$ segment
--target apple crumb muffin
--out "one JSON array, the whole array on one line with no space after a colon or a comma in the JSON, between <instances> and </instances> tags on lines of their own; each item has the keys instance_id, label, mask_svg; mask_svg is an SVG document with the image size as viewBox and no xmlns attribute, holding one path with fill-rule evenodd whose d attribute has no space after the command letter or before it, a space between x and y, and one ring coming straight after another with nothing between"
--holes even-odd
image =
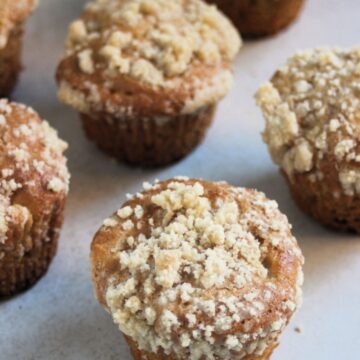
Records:
<instances>
[{"instance_id":1,"label":"apple crumb muffin","mask_svg":"<svg viewBox=\"0 0 360 360\"><path fill-rule=\"evenodd\" d=\"M216 105L229 91L232 81L231 62L241 46L241 39L229 20L216 9L200 0L122 0L97 0L89 3L80 17L71 24L66 44L66 55L60 63L57 72L60 100L78 110L87 136L106 152L119 160L138 165L153 166L165 165L184 157L201 141L212 120Z\"/></svg>"},{"instance_id":2,"label":"apple crumb muffin","mask_svg":"<svg viewBox=\"0 0 360 360\"><path fill-rule=\"evenodd\" d=\"M228 360L232 359L267 360L278 343L279 337L301 301L302 270L303 258L286 217L278 209L277 203L266 198L264 194L249 189L233 187L224 182L217 183L179 177L167 181L144 185L144 191L133 196L112 216L106 220L94 238L91 249L93 280L99 302L107 309L125 337L136 360Z\"/></svg>"},{"instance_id":3,"label":"apple crumb muffin","mask_svg":"<svg viewBox=\"0 0 360 360\"><path fill-rule=\"evenodd\" d=\"M266 122L264 137L273 159L281 168L296 201L302 209L323 223L334 228L360 232L360 87L360 47L347 50L336 48L323 48L299 52L289 59L287 63L278 70L269 82L263 85L257 93L257 101L263 112Z\"/></svg>"},{"instance_id":4,"label":"apple crumb muffin","mask_svg":"<svg viewBox=\"0 0 360 360\"><path fill-rule=\"evenodd\" d=\"M23 25L28 16L30 15L37 4L37 0L1 0L0 5L0 97L8 97L16 84L19 73L21 69L21 59L23 30Z\"/></svg>"},{"instance_id":5,"label":"apple crumb muffin","mask_svg":"<svg viewBox=\"0 0 360 360\"><path fill-rule=\"evenodd\" d=\"M42 120L36 112L25 105L9 102L3 99L0 103L0 251L0 298L12 295L33 285L46 271L56 251L58 238L63 219L63 212L68 190L69 175L63 153L67 146L57 135L47 122Z\"/></svg>"}]
</instances>

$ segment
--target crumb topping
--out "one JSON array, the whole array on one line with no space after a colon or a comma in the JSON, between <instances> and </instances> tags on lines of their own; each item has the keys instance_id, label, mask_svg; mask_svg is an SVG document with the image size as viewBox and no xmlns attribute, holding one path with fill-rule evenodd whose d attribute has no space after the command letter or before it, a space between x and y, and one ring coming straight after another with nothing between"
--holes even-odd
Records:
<instances>
[{"instance_id":1,"label":"crumb topping","mask_svg":"<svg viewBox=\"0 0 360 360\"><path fill-rule=\"evenodd\" d=\"M2 244L6 244L8 225L17 213L26 214L22 217L29 219L31 215L26 207L18 205L13 200L18 191L25 191L30 193L40 186L44 189L51 192L68 192L69 175L66 165L66 160L62 155L67 147L66 143L59 139L55 130L51 128L47 122L41 120L34 110L21 104L12 103L2 98L0 102L0 253Z\"/></svg>"},{"instance_id":2,"label":"crumb topping","mask_svg":"<svg viewBox=\"0 0 360 360\"><path fill-rule=\"evenodd\" d=\"M1 0L0 5L0 49L3 49L7 45L9 36L12 30L19 24L24 21L37 5L38 1L36 0Z\"/></svg>"},{"instance_id":3,"label":"crumb topping","mask_svg":"<svg viewBox=\"0 0 360 360\"><path fill-rule=\"evenodd\" d=\"M57 79L59 86L59 100L84 113L105 112L119 118L139 116L171 116L192 113L218 102L229 92L232 82L231 62L241 46L241 40L236 30L225 16L220 13L215 7L200 0L98 0L89 2L80 18L71 24L66 44L66 53L58 68Z\"/></svg>"},{"instance_id":4,"label":"crumb topping","mask_svg":"<svg viewBox=\"0 0 360 360\"><path fill-rule=\"evenodd\" d=\"M223 16L215 7L198 0L177 0L173 1L163 0L97 0L91 2L87 5L81 18L72 23L69 30L69 35L66 43L67 55L77 53L80 71L91 74L100 69L107 72L110 77L120 74L126 74L142 82L155 86L166 86L168 80L183 75L192 63L201 63L213 65L231 61L239 50L241 42L237 32L228 19Z\"/></svg>"},{"instance_id":5,"label":"crumb topping","mask_svg":"<svg viewBox=\"0 0 360 360\"><path fill-rule=\"evenodd\" d=\"M358 124L360 117L360 48L355 48L350 50L323 48L299 52L289 59L286 65L279 69L270 82L263 85L256 95L257 103L261 108L266 120L266 126L263 136L265 141L268 145L274 161L279 164L292 180L294 174L299 173L308 176L310 181L321 181L329 174L323 170L326 164L330 164L336 170L339 185L345 195L351 196L360 193L360 150L358 139L360 134Z\"/></svg>"},{"instance_id":6,"label":"crumb topping","mask_svg":"<svg viewBox=\"0 0 360 360\"><path fill-rule=\"evenodd\" d=\"M269 344L275 341L300 303L302 278L302 255L291 232L286 218L278 209L276 202L268 200L262 193L242 188L235 188L223 183L209 183L182 177L154 185L144 184L144 192L130 197L129 201L112 217L106 220L101 231L108 236L110 231L119 240L112 252L118 261L119 272L108 280L106 295L106 304L121 331L138 343L140 349L155 353L160 350L168 354L175 353L182 358L193 360L208 359L240 359L250 354L262 355ZM294 276L293 285L289 286L289 266ZM286 271L282 272L282 261L286 262Z\"/></svg>"}]
</instances>

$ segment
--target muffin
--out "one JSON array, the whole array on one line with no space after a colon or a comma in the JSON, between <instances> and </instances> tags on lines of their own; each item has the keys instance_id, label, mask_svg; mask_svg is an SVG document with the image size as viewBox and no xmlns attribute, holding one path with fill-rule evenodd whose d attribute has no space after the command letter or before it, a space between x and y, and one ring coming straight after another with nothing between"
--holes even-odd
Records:
<instances>
[{"instance_id":1,"label":"muffin","mask_svg":"<svg viewBox=\"0 0 360 360\"><path fill-rule=\"evenodd\" d=\"M302 270L303 258L286 217L278 209L276 202L268 200L264 194L248 189L233 187L224 182L215 183L181 177L152 185L144 184L145 191L132 197L111 217L105 220L103 225L94 238L91 249L92 274L98 300L111 315L125 337L136 360L179 360L236 359L257 360L268 359L278 343L278 338L301 301Z\"/></svg>"},{"instance_id":2,"label":"muffin","mask_svg":"<svg viewBox=\"0 0 360 360\"><path fill-rule=\"evenodd\" d=\"M60 100L78 110L87 136L109 155L127 163L145 166L159 166L169 164L185 156L200 143L212 121L217 102L229 92L232 80L231 62L242 44L235 27L214 7L199 0L98 0L89 3L78 20L71 24L66 44L66 57L60 62L57 72Z\"/></svg>"},{"instance_id":3,"label":"muffin","mask_svg":"<svg viewBox=\"0 0 360 360\"><path fill-rule=\"evenodd\" d=\"M0 102L0 254L0 298L12 295L33 285L46 271L56 251L58 238L63 219L63 211L68 189L69 176L63 152L67 146L57 135L47 122L40 119L39 115L31 109L21 104L13 103L3 99Z\"/></svg>"},{"instance_id":4,"label":"muffin","mask_svg":"<svg viewBox=\"0 0 360 360\"><path fill-rule=\"evenodd\" d=\"M360 232L360 76L360 47L349 50L324 48L300 52L291 57L286 64L277 71L270 81L261 87L257 94L257 101L263 112L266 122L264 137L273 159L279 166L288 183L295 200L303 210L324 224L336 229Z\"/></svg>"},{"instance_id":5,"label":"muffin","mask_svg":"<svg viewBox=\"0 0 360 360\"><path fill-rule=\"evenodd\" d=\"M206 0L210 3L215 3L234 23L244 37L256 37L270 35L274 34L286 27L297 18L304 4L304 0Z\"/></svg>"},{"instance_id":6,"label":"muffin","mask_svg":"<svg viewBox=\"0 0 360 360\"><path fill-rule=\"evenodd\" d=\"M37 0L2 0L0 3L0 97L9 96L15 85L21 68L21 56L23 32L23 25L26 19L31 13L37 4Z\"/></svg>"}]
</instances>

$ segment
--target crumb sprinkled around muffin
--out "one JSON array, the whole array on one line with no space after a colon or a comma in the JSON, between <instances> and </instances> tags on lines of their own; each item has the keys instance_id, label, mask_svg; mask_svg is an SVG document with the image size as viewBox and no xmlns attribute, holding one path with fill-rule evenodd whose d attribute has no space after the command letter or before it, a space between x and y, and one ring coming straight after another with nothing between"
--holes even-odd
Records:
<instances>
[{"instance_id":1,"label":"crumb sprinkled around muffin","mask_svg":"<svg viewBox=\"0 0 360 360\"><path fill-rule=\"evenodd\" d=\"M339 196L339 191L349 196L360 194L360 148L358 140L360 132L358 124L360 117L360 47L349 50L323 48L299 52L288 60L286 65L279 69L270 82L263 85L258 92L256 97L266 119L266 128L264 134L264 140L268 145L274 161L279 164L289 177L291 182L295 174L302 174L313 182L322 182L325 177L330 178L329 171L329 164L336 169L336 179L332 196Z\"/></svg>"},{"instance_id":2,"label":"crumb sprinkled around muffin","mask_svg":"<svg viewBox=\"0 0 360 360\"><path fill-rule=\"evenodd\" d=\"M41 120L34 110L21 104L12 103L2 98L0 102L0 136L2 140L0 144L0 164L1 168L0 185L0 255L6 247L8 223L12 222L13 216L20 212L24 216L33 216L26 207L13 200L19 190L26 194L35 193L40 186L47 191L58 193L68 193L69 176L66 165L66 161L62 154L68 145L58 138L56 131L52 129L46 121Z\"/></svg>"},{"instance_id":3,"label":"crumb sprinkled around muffin","mask_svg":"<svg viewBox=\"0 0 360 360\"><path fill-rule=\"evenodd\" d=\"M92 259L94 279L99 299L108 309L123 333L137 343L141 350L154 353L176 354L179 359L220 359L242 358L250 354L261 355L271 345L276 344L278 337L301 300L302 269L302 255L291 232L286 218L278 209L276 202L268 200L262 193L242 188L234 188L225 183L212 183L180 177L168 181L144 186L144 192L134 196L118 211L105 222L92 244ZM112 243L105 256L106 242Z\"/></svg>"}]
</instances>

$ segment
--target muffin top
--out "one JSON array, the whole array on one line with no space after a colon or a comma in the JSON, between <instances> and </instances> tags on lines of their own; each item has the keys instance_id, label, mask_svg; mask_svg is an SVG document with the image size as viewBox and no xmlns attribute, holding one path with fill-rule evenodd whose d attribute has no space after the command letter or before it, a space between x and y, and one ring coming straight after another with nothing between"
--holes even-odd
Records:
<instances>
[{"instance_id":1,"label":"muffin top","mask_svg":"<svg viewBox=\"0 0 360 360\"><path fill-rule=\"evenodd\" d=\"M2 0L0 3L0 50L6 46L10 32L12 31L14 27L25 20L36 6L38 1L36 0Z\"/></svg>"},{"instance_id":2,"label":"muffin top","mask_svg":"<svg viewBox=\"0 0 360 360\"><path fill-rule=\"evenodd\" d=\"M180 359L231 359L249 354L262 354L270 340L275 341L299 303L301 298L302 268L303 259L286 217L278 209L276 202L268 200L262 193L247 189L233 187L223 182L214 183L184 178L176 178L153 185L144 184L145 191L130 198L128 202L110 218L106 220L94 240L92 246L93 277L99 301L108 309L124 334L136 342L141 349L152 353L173 354Z\"/></svg>"},{"instance_id":3,"label":"muffin top","mask_svg":"<svg viewBox=\"0 0 360 360\"><path fill-rule=\"evenodd\" d=\"M241 41L237 32L228 19L213 6L206 4L200 0L98 0L88 3L80 18L71 24L66 44L66 55L58 69L57 78L60 85L60 99L83 112L90 112L92 108L122 115L141 112L145 114L172 113L188 113L218 101L228 92L232 78L230 64L240 47Z\"/></svg>"},{"instance_id":4,"label":"muffin top","mask_svg":"<svg viewBox=\"0 0 360 360\"><path fill-rule=\"evenodd\" d=\"M64 197L68 190L69 177L63 152L67 148L67 144L59 139L56 133L46 121L41 120L35 111L21 104L11 103L4 99L0 101L0 261L4 251L8 248L8 238L12 238L17 230L19 235L26 224L30 224L46 214L48 204L56 199ZM15 229L18 225L19 229Z\"/></svg>"},{"instance_id":5,"label":"muffin top","mask_svg":"<svg viewBox=\"0 0 360 360\"><path fill-rule=\"evenodd\" d=\"M332 189L331 193L336 197L344 194L351 196L360 192L360 146L359 142L360 130L360 47L349 50L324 48L299 52L289 59L286 65L279 69L270 81L260 88L256 97L266 119L266 128L264 134L264 140L268 145L274 161L280 165L292 182L300 174L308 177L310 182L317 182Z\"/></svg>"}]
</instances>

